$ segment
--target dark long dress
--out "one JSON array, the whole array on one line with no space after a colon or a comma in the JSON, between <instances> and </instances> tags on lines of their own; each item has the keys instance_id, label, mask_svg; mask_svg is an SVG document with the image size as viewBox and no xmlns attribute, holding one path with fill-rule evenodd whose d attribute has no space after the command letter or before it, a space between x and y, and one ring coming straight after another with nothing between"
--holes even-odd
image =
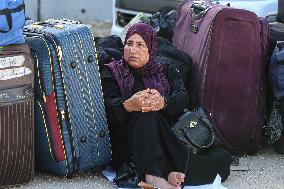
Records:
<instances>
[{"instance_id":1,"label":"dark long dress","mask_svg":"<svg viewBox=\"0 0 284 189\"><path fill-rule=\"evenodd\" d=\"M124 163L130 162L133 156L140 180L144 180L145 174L148 174L161 177L166 179L168 175L171 171L175 171L185 173L185 185L196 185L212 183L218 172L224 181L230 175L230 167L229 169L230 157L223 149L212 148L200 154L196 155L189 153L188 149L177 140L171 130L171 126L176 123L177 119L183 112L188 102L188 96L179 72L173 64L163 64L164 68L164 72L170 86L170 93L166 96L167 102L166 108L157 112L150 112L146 113L138 112L128 112L123 108L123 103L126 99L122 97L119 87L109 68L102 69L102 83L108 120L113 156L112 164L113 168L117 169ZM144 89L145 89L143 82L135 70L131 70L134 76L134 83L133 94Z\"/></svg>"},{"instance_id":2,"label":"dark long dress","mask_svg":"<svg viewBox=\"0 0 284 189\"><path fill-rule=\"evenodd\" d=\"M102 83L110 134L113 157L112 166L116 169L124 163L130 161L130 157L133 156L135 165L137 169L140 179L144 180L145 174L148 174L161 177L166 178L171 171L181 172L186 174L186 184L191 181L191 184L202 184L210 182L215 178L217 172L212 172L210 176L205 172L211 171L212 166L207 163L205 158L203 162L198 161L200 158L192 154L188 154L188 150L182 145L178 141L171 130L171 126L175 123L178 117L182 114L188 103L188 96L179 72L173 64L163 64L164 68L164 73L170 85L170 94L165 97L167 100L167 105L165 109L155 112L141 113L143 112L128 112L123 108L123 103L126 99L121 97L121 93L118 85L110 70L107 68L102 69ZM142 79L134 69L130 69L134 76L134 83L133 94L144 89L145 89ZM205 165L199 168L199 162ZM186 166L188 162L191 166ZM196 171L196 175L191 173Z\"/></svg>"}]
</instances>

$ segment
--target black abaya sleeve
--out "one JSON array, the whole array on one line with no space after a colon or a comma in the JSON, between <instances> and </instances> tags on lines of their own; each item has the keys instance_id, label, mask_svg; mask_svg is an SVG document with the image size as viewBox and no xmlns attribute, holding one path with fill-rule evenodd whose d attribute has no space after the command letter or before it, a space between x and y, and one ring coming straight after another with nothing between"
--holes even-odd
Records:
<instances>
[{"instance_id":1,"label":"black abaya sleeve","mask_svg":"<svg viewBox=\"0 0 284 189\"><path fill-rule=\"evenodd\" d=\"M123 105L123 102L127 99L120 97L122 96L118 85L114 77L111 72L109 68L104 67L102 70L101 76L103 92L105 102L105 106L108 118L109 123L112 124L120 124L126 121L129 116L130 113L126 111Z\"/></svg>"},{"instance_id":2,"label":"black abaya sleeve","mask_svg":"<svg viewBox=\"0 0 284 189\"><path fill-rule=\"evenodd\" d=\"M167 78L170 86L170 94L166 96L165 96L167 103L166 107L163 111L164 114L169 117L182 113L185 108L187 108L189 102L189 98L179 70L178 70L174 64L164 64Z\"/></svg>"},{"instance_id":3,"label":"black abaya sleeve","mask_svg":"<svg viewBox=\"0 0 284 189\"><path fill-rule=\"evenodd\" d=\"M107 114L109 123L114 124L119 124L125 122L129 117L130 113L125 110L123 103L126 99L121 97L122 96L118 85L112 73L109 68L103 67L101 77L106 109ZM162 111L167 117L171 117L182 113L184 109L188 106L188 95L181 76L178 70L174 64L164 64L165 70L165 74L168 80L170 87L170 95L165 96L167 103L166 108Z\"/></svg>"}]
</instances>

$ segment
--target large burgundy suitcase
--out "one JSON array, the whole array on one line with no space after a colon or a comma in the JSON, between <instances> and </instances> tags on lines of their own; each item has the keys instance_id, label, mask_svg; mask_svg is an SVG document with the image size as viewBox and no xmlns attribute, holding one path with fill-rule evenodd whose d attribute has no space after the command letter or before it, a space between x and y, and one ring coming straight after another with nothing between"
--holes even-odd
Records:
<instances>
[{"instance_id":1,"label":"large burgundy suitcase","mask_svg":"<svg viewBox=\"0 0 284 189\"><path fill-rule=\"evenodd\" d=\"M0 186L15 185L27 182L32 178L34 171L34 101L33 97L34 65L30 53L30 48L26 45L12 45L8 46L0 47L0 171Z\"/></svg>"},{"instance_id":2,"label":"large burgundy suitcase","mask_svg":"<svg viewBox=\"0 0 284 189\"><path fill-rule=\"evenodd\" d=\"M190 90L191 108L201 105L208 109L214 123L214 130L226 148L231 152L237 154L256 151L261 143L262 129L264 121L265 80L264 73L266 65L268 46L268 37L269 33L267 21L258 18L254 13L244 10L236 9L225 6L215 4L197 3L192 3L192 1L185 1L179 6L173 34L173 44L179 49L189 54L193 60L193 65L190 74L190 80L187 84Z\"/></svg>"}]
</instances>

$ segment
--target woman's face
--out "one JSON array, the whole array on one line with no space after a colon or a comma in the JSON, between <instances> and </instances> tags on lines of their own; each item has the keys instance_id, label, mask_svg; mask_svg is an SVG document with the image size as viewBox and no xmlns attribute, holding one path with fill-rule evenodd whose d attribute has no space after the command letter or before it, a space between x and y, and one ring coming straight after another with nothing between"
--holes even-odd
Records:
<instances>
[{"instance_id":1,"label":"woman's face","mask_svg":"<svg viewBox=\"0 0 284 189\"><path fill-rule=\"evenodd\" d=\"M145 42L140 35L135 33L136 34L134 34L128 38L124 47L124 58L125 60L129 65L130 66L134 68L140 68L144 66L149 60L149 55L148 48Z\"/></svg>"}]
</instances>

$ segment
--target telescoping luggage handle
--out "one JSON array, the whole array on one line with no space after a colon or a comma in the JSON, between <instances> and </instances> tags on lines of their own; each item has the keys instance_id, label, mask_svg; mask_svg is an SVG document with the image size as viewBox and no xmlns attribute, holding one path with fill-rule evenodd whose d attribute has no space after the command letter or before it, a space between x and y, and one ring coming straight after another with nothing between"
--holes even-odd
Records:
<instances>
[{"instance_id":1,"label":"telescoping luggage handle","mask_svg":"<svg viewBox=\"0 0 284 189\"><path fill-rule=\"evenodd\" d=\"M22 4L17 7L13 9L8 9L8 8L0 10L0 15L5 15L6 17L7 22L9 27L9 30L8 31L2 30L0 30L0 33L8 33L12 28L13 23L12 18L12 13L20 12L21 11L25 9L25 4Z\"/></svg>"}]
</instances>

